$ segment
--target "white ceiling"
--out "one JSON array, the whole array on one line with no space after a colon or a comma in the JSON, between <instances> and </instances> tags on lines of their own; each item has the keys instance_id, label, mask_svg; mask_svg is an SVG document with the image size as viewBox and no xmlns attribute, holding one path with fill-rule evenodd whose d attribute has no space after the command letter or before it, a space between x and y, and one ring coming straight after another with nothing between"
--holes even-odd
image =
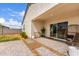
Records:
<instances>
[{"instance_id":1,"label":"white ceiling","mask_svg":"<svg viewBox=\"0 0 79 59\"><path fill-rule=\"evenodd\" d=\"M49 20L56 19L60 19L70 17L76 16L77 15L78 17L79 13L79 3L73 3L67 4L69 3L62 3L64 4L59 4L49 10L41 15L39 15L39 16L35 18L35 20L40 19L40 20L44 20L51 19Z\"/></svg>"}]
</instances>

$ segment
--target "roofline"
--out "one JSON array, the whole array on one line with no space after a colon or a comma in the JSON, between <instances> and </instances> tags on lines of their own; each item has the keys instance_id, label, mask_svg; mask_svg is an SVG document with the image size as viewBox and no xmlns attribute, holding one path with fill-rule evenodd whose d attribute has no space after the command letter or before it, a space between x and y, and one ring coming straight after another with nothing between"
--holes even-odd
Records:
<instances>
[{"instance_id":1,"label":"roofline","mask_svg":"<svg viewBox=\"0 0 79 59\"><path fill-rule=\"evenodd\" d=\"M25 11L22 23L23 24L25 17L29 8L32 4L35 4L33 3L27 3L27 7Z\"/></svg>"},{"instance_id":2,"label":"roofline","mask_svg":"<svg viewBox=\"0 0 79 59\"><path fill-rule=\"evenodd\" d=\"M2 24L0 24L0 26L9 28L9 27Z\"/></svg>"},{"instance_id":3,"label":"roofline","mask_svg":"<svg viewBox=\"0 0 79 59\"><path fill-rule=\"evenodd\" d=\"M24 14L24 16L22 21L22 25L23 24L27 11L28 7L28 3Z\"/></svg>"}]
</instances>

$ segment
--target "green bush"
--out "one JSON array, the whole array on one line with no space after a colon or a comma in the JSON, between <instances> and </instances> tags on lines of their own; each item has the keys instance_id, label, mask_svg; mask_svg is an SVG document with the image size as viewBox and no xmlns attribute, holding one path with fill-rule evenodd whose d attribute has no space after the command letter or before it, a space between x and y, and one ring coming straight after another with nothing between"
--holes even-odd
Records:
<instances>
[{"instance_id":1,"label":"green bush","mask_svg":"<svg viewBox=\"0 0 79 59\"><path fill-rule=\"evenodd\" d=\"M24 39L28 38L28 37L25 32L21 32L20 34Z\"/></svg>"},{"instance_id":2,"label":"green bush","mask_svg":"<svg viewBox=\"0 0 79 59\"><path fill-rule=\"evenodd\" d=\"M45 31L46 31L44 27L41 29L41 36L44 37L45 37Z\"/></svg>"}]
</instances>

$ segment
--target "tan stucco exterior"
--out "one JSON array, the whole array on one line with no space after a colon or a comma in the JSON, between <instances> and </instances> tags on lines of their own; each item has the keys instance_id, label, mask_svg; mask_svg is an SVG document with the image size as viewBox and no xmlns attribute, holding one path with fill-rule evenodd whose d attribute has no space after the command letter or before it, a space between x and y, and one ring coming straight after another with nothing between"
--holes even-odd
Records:
<instances>
[{"instance_id":1,"label":"tan stucco exterior","mask_svg":"<svg viewBox=\"0 0 79 59\"><path fill-rule=\"evenodd\" d=\"M64 19L54 20L47 20L45 24L46 32L46 36L50 36L50 24L54 24L62 22L68 21L68 25L77 24L79 25L79 17L77 16L73 17L67 18ZM69 29L70 32L73 32L75 30L73 29Z\"/></svg>"},{"instance_id":2,"label":"tan stucco exterior","mask_svg":"<svg viewBox=\"0 0 79 59\"><path fill-rule=\"evenodd\" d=\"M55 6L57 4L53 4L49 3L45 4L40 3L38 4L32 4L29 8L25 17L25 19L23 25L25 24L25 31L29 37L32 37L32 29L33 31L32 27L33 29L32 24L32 20L36 17L47 11L49 9Z\"/></svg>"},{"instance_id":3,"label":"tan stucco exterior","mask_svg":"<svg viewBox=\"0 0 79 59\"><path fill-rule=\"evenodd\" d=\"M46 29L46 34L45 35L49 37L50 35L50 24L55 24L56 23L68 21L68 25L74 24L78 24L79 26L79 7L78 9L79 5L79 4L52 4L54 3L50 4L49 3L47 4L41 4L37 3L39 4L34 4L30 6L28 10L23 24L25 24L25 31L29 37L30 37L34 36L34 32L40 32L41 28L44 26ZM72 31L72 29L68 29L71 31Z\"/></svg>"}]
</instances>

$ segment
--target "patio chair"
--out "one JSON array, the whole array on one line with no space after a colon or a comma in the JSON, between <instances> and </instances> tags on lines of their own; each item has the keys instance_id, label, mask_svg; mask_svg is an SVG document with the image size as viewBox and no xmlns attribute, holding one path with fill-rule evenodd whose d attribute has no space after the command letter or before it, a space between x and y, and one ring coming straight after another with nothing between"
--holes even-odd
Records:
<instances>
[{"instance_id":1,"label":"patio chair","mask_svg":"<svg viewBox=\"0 0 79 59\"><path fill-rule=\"evenodd\" d=\"M76 33L68 32L67 36L66 40L67 38L67 42L68 40L70 44L73 45L75 44L73 43L75 39L76 35Z\"/></svg>"},{"instance_id":2,"label":"patio chair","mask_svg":"<svg viewBox=\"0 0 79 59\"><path fill-rule=\"evenodd\" d=\"M40 36L40 32L34 32L34 38L39 38Z\"/></svg>"},{"instance_id":3,"label":"patio chair","mask_svg":"<svg viewBox=\"0 0 79 59\"><path fill-rule=\"evenodd\" d=\"M78 41L79 37L78 39L79 35L78 32L79 34L79 25L77 24L71 24L73 25L69 25L68 28L67 41L68 39L71 43L72 41L72 45L76 42L74 41Z\"/></svg>"}]
</instances>

